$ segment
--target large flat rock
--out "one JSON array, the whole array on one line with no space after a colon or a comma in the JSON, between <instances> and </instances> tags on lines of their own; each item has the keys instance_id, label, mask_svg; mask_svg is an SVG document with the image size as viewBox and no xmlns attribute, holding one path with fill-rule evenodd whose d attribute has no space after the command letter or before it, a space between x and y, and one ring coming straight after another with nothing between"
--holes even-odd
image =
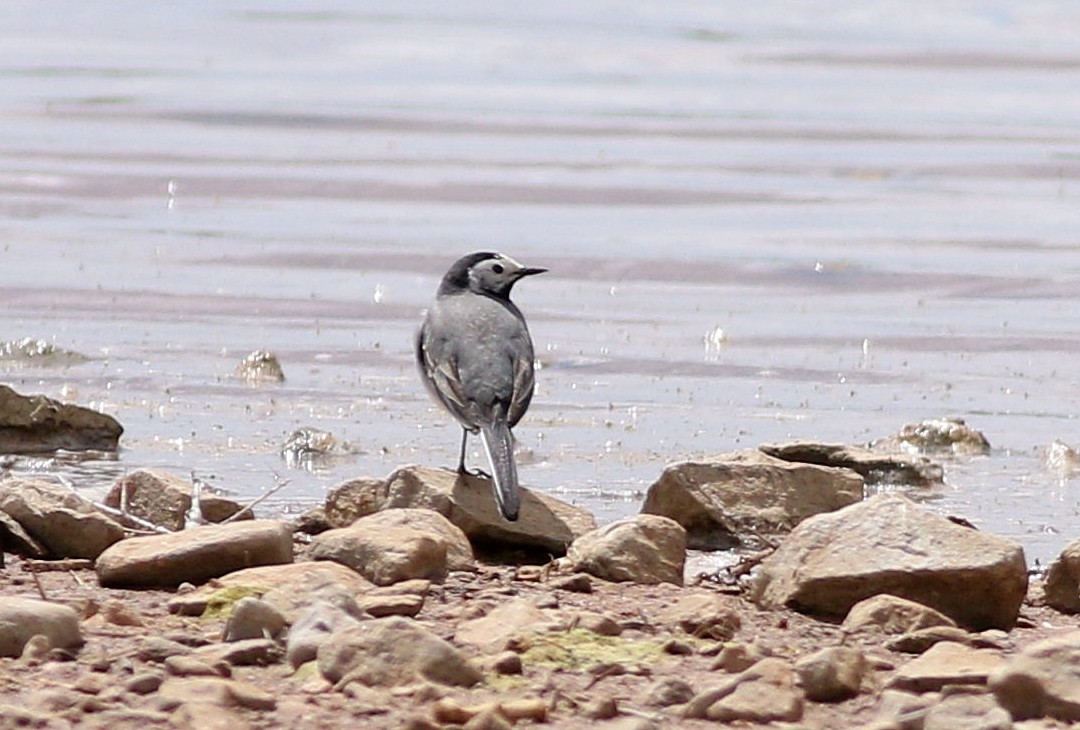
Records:
<instances>
[{"instance_id":1,"label":"large flat rock","mask_svg":"<svg viewBox=\"0 0 1080 730\"><path fill-rule=\"evenodd\" d=\"M61 402L42 395L23 395L4 385L0 385L0 453L39 453L59 450L78 451L93 450L116 451L123 427L112 417L81 406Z\"/></svg>"},{"instance_id":2,"label":"large flat rock","mask_svg":"<svg viewBox=\"0 0 1080 730\"><path fill-rule=\"evenodd\" d=\"M96 567L100 583L107 587L172 587L184 582L199 583L248 567L292 562L292 535L287 523L273 520L257 520L223 525L203 526L169 534L136 537L114 544L97 558Z\"/></svg>"},{"instance_id":3,"label":"large flat rock","mask_svg":"<svg viewBox=\"0 0 1080 730\"><path fill-rule=\"evenodd\" d=\"M885 592L932 607L970 629L1009 628L1014 624L1028 584L1023 549L1015 542L959 525L898 495L878 495L864 502L833 513L819 515L802 522L760 566L752 590L752 599L766 607L787 606L803 612L841 618L859 601Z\"/></svg>"},{"instance_id":4,"label":"large flat rock","mask_svg":"<svg viewBox=\"0 0 1080 730\"><path fill-rule=\"evenodd\" d=\"M424 508L438 512L463 531L475 547L534 550L557 556L563 555L574 539L596 527L595 519L588 511L541 493L522 488L522 501L519 519L511 523L502 518L493 499L489 480L444 469L405 466L398 469L385 480L362 478L343 483L333 488L327 496L326 513L329 523L335 527L343 527L368 514L395 508Z\"/></svg>"}]
</instances>

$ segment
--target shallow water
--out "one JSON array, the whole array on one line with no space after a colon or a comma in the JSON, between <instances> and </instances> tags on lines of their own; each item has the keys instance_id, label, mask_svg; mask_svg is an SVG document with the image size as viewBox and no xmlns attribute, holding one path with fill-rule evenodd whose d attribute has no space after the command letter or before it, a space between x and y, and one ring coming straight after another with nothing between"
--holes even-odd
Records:
<instances>
[{"instance_id":1,"label":"shallow water","mask_svg":"<svg viewBox=\"0 0 1080 730\"><path fill-rule=\"evenodd\" d=\"M946 487L921 494L932 506L1022 542L1030 562L1051 560L1080 530L1080 482L1046 469L1041 454L1055 438L1076 444L1080 199L1080 13L1071 2L826 2L806 8L774 0L743 8L685 3L552 3L527 9L478 3L185 3L181 6L16 2L0 6L0 338L41 337L94 359L67 368L9 368L4 382L109 411L127 427L119 460L70 463L30 460L18 469L64 473L93 493L124 472L148 465L196 475L240 497L254 497L284 478L291 482L263 507L269 512L304 509L345 477L385 474L401 463L453 464L459 432L428 400L413 371L411 335L446 265L466 250L498 249L552 272L520 285L515 297L529 317L542 366L533 407L518 429L523 483L588 506L603 522L637 511L644 491L667 463L793 438L862 443L895 433L904 423L950 414L985 432L994 448L989 457L946 459ZM331 431L350 453L305 469L286 465L279 448L303 425ZM240 359L257 347L277 352L288 379L280 386L251 387L231 376Z\"/></svg>"}]
</instances>

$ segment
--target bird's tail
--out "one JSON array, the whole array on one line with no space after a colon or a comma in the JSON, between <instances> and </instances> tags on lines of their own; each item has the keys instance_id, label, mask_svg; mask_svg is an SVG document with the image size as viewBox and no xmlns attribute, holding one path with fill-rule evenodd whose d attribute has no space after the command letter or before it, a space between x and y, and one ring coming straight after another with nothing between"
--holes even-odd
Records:
<instances>
[{"instance_id":1,"label":"bird's tail","mask_svg":"<svg viewBox=\"0 0 1080 730\"><path fill-rule=\"evenodd\" d=\"M497 504L504 518L509 521L517 521L520 504L517 474L513 451L513 437L507 422L498 418L494 423L481 425L480 438L492 469L494 492Z\"/></svg>"}]
</instances>

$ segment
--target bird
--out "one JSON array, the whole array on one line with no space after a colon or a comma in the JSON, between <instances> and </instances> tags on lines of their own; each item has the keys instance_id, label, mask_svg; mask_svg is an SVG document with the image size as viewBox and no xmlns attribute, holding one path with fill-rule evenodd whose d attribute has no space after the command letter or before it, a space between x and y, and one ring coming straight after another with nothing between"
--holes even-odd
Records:
<instances>
[{"instance_id":1,"label":"bird","mask_svg":"<svg viewBox=\"0 0 1080 730\"><path fill-rule=\"evenodd\" d=\"M465 474L466 445L469 434L478 435L490 465L495 500L504 519L516 522L521 507L512 431L530 406L535 384L534 347L525 318L509 296L514 285L523 278L548 271L544 268L526 267L502 253L483 251L464 255L450 266L437 289L434 304L428 309L415 340L416 359L421 378L432 398L449 412L463 428L457 473Z\"/></svg>"}]
</instances>

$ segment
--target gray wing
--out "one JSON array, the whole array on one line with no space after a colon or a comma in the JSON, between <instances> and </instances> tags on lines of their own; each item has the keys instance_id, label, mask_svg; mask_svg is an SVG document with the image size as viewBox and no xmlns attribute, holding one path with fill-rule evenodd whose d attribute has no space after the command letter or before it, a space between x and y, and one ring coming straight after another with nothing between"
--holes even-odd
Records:
<instances>
[{"instance_id":1,"label":"gray wing","mask_svg":"<svg viewBox=\"0 0 1080 730\"><path fill-rule=\"evenodd\" d=\"M436 340L431 332L430 320L426 320L416 335L415 347L417 363L423 382L433 397L439 402L465 427L475 431L476 426L469 414L472 409L463 391L457 359L452 350Z\"/></svg>"}]
</instances>

